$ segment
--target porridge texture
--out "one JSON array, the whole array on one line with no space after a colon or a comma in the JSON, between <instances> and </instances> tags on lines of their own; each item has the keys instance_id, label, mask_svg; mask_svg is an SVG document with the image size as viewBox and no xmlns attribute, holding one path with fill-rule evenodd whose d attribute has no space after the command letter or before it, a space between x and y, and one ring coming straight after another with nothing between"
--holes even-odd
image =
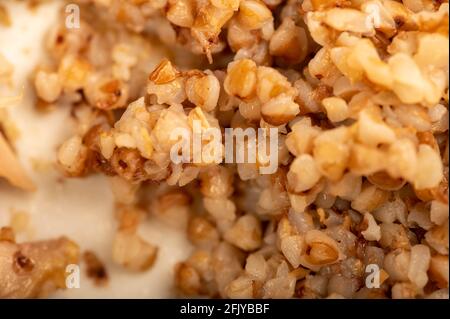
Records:
<instances>
[{"instance_id":1,"label":"porridge texture","mask_svg":"<svg viewBox=\"0 0 450 319\"><path fill-rule=\"evenodd\" d=\"M449 71L448 2L427 0L286 0L74 0L80 9L80 28L67 28L67 11L61 10L60 21L46 36L46 57L31 76L37 98L36 107L47 111L62 101L70 106L78 131L58 148L57 163L67 178L99 174L107 175L116 201L117 232L110 246L114 262L131 272L149 271L158 257L158 246L142 238L136 228L150 215L185 233L195 249L187 260L176 265L173 281L179 296L201 296L233 298L448 298L448 160L449 148L448 81ZM174 129L192 130L194 121L201 122L200 130L234 128L277 128L278 148L269 150L278 156L278 170L272 174L261 174L259 168L265 163L257 158L256 163L174 163L171 159ZM62 286L57 272L78 255L76 245L67 239L18 245L6 227L0 234L0 276L6 272L11 285L0 287L0 296L34 296ZM29 273L30 287L13 290L24 277L12 275L17 271L28 271L27 257L35 259L35 269ZM107 280L106 271L94 255L85 255L94 265L102 280ZM262 139L260 135L237 141L237 147L249 151L251 139ZM167 54L155 65L152 53L156 46ZM28 182L19 169L17 176L6 176L18 185ZM8 269L11 258L18 258L23 269ZM24 256L14 257L17 246ZM42 285L43 278L54 285ZM48 254L55 254L58 258L48 259Z\"/></svg>"}]
</instances>

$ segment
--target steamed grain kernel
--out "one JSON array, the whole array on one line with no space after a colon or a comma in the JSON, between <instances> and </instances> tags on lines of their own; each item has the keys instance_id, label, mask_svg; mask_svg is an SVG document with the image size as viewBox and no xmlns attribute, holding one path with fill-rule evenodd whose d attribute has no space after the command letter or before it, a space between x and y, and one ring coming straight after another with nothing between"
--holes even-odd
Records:
<instances>
[{"instance_id":1,"label":"steamed grain kernel","mask_svg":"<svg viewBox=\"0 0 450 319\"><path fill-rule=\"evenodd\" d=\"M228 284L226 288L225 289L225 295L229 298L233 299L238 298L236 299L245 298L251 298L255 295L253 294L254 290L254 281L251 277L247 276L243 276L237 278Z\"/></svg>"},{"instance_id":2,"label":"steamed grain kernel","mask_svg":"<svg viewBox=\"0 0 450 319\"><path fill-rule=\"evenodd\" d=\"M403 225L394 223L380 223L381 233L381 237L379 241L380 245L385 249L390 249L392 250L396 249L409 250L411 246L411 243L408 237L408 233ZM401 276L406 277L407 272L401 270ZM391 277L392 275L390 272L389 274ZM409 260L409 254L408 257Z\"/></svg>"},{"instance_id":3,"label":"steamed grain kernel","mask_svg":"<svg viewBox=\"0 0 450 319\"><path fill-rule=\"evenodd\" d=\"M150 244L134 233L124 230L117 233L113 243L113 248L112 257L115 262L130 270L137 271L143 271L149 269L154 264L158 250L156 246Z\"/></svg>"},{"instance_id":4,"label":"steamed grain kernel","mask_svg":"<svg viewBox=\"0 0 450 319\"><path fill-rule=\"evenodd\" d=\"M64 90L70 91L72 92L83 88L87 80L89 75L92 70L92 66L84 59L72 56L68 56L63 59L60 65L58 71L58 75L61 80Z\"/></svg>"},{"instance_id":5,"label":"steamed grain kernel","mask_svg":"<svg viewBox=\"0 0 450 319\"><path fill-rule=\"evenodd\" d=\"M431 257L429 270L429 274L430 280L434 282L441 288L448 287L449 279L449 261L448 256L436 254Z\"/></svg>"},{"instance_id":6,"label":"steamed grain kernel","mask_svg":"<svg viewBox=\"0 0 450 319\"><path fill-rule=\"evenodd\" d=\"M418 169L414 178L414 184L415 188L420 189L432 188L438 186L443 178L443 167L442 162L438 153L429 146L425 144L421 144L419 147L418 156L417 160L419 169Z\"/></svg>"},{"instance_id":7,"label":"steamed grain kernel","mask_svg":"<svg viewBox=\"0 0 450 319\"><path fill-rule=\"evenodd\" d=\"M188 230L188 237L191 241L193 243L198 246L204 246L213 245L219 241L219 234L215 227L209 221L204 218L200 217L194 217L189 221Z\"/></svg>"},{"instance_id":8,"label":"steamed grain kernel","mask_svg":"<svg viewBox=\"0 0 450 319\"><path fill-rule=\"evenodd\" d=\"M406 183L406 181L402 178L393 178L387 173L383 171L382 171L375 173L368 176L367 177L368 180L373 184L381 189L389 191L396 191L402 188Z\"/></svg>"},{"instance_id":9,"label":"steamed grain kernel","mask_svg":"<svg viewBox=\"0 0 450 319\"><path fill-rule=\"evenodd\" d=\"M305 252L302 256L301 260L301 264L305 267L315 271L326 265L335 263L342 257L339 249L334 239L331 238L321 231L317 230L311 230L306 233L305 238Z\"/></svg>"},{"instance_id":10,"label":"steamed grain kernel","mask_svg":"<svg viewBox=\"0 0 450 319\"><path fill-rule=\"evenodd\" d=\"M261 66L258 67L257 76L258 81L256 89L259 100L263 103L267 102L283 93L287 95L293 95L294 91L291 84L287 79L287 78L274 68Z\"/></svg>"},{"instance_id":11,"label":"steamed grain kernel","mask_svg":"<svg viewBox=\"0 0 450 319\"><path fill-rule=\"evenodd\" d=\"M205 111L209 112L213 110L216 106L219 98L220 88L220 84L218 80L214 75L210 74L206 74L201 76L193 76L189 78L186 82L186 93L187 97L194 105L199 106Z\"/></svg>"},{"instance_id":12,"label":"steamed grain kernel","mask_svg":"<svg viewBox=\"0 0 450 319\"><path fill-rule=\"evenodd\" d=\"M293 101L292 97L282 94L276 97L265 103L261 107L261 114L263 119L268 123L276 126L284 124L294 119L296 115L300 112L298 104Z\"/></svg>"},{"instance_id":13,"label":"steamed grain kernel","mask_svg":"<svg viewBox=\"0 0 450 319\"><path fill-rule=\"evenodd\" d=\"M296 26L294 22L290 19L285 19L279 28L278 28L270 39L269 50L270 54L277 57L280 57L290 64L296 64L302 62L305 58L308 51L308 42L306 33L304 29Z\"/></svg>"},{"instance_id":14,"label":"steamed grain kernel","mask_svg":"<svg viewBox=\"0 0 450 319\"><path fill-rule=\"evenodd\" d=\"M288 135L285 142L287 147L291 153L297 156L301 154L308 153L312 153L314 139L320 134L320 129L312 126L310 121L308 121L308 117L297 122L292 128L292 131Z\"/></svg>"},{"instance_id":15,"label":"steamed grain kernel","mask_svg":"<svg viewBox=\"0 0 450 319\"><path fill-rule=\"evenodd\" d=\"M100 109L107 110L123 107L126 103L128 99L129 95L129 91L127 85L123 81L113 78L109 77L105 77L101 75L94 74L88 78L87 83L87 87L85 88L84 93L89 104Z\"/></svg>"},{"instance_id":16,"label":"steamed grain kernel","mask_svg":"<svg viewBox=\"0 0 450 319\"><path fill-rule=\"evenodd\" d=\"M342 31L349 31L359 33L368 33L373 31L373 26L367 23L368 19L366 14L357 10L349 9L334 8L325 12L324 22L333 28Z\"/></svg>"},{"instance_id":17,"label":"steamed grain kernel","mask_svg":"<svg viewBox=\"0 0 450 319\"><path fill-rule=\"evenodd\" d=\"M371 41L366 39L357 42L347 58L348 65L353 65L358 71L359 67L364 73L368 79L374 83L386 88L392 88L394 82L391 69L389 65L380 59L379 55L375 47Z\"/></svg>"},{"instance_id":18,"label":"steamed grain kernel","mask_svg":"<svg viewBox=\"0 0 450 319\"><path fill-rule=\"evenodd\" d=\"M201 279L199 274L194 268L190 266L185 263L181 263L176 266L175 271L175 284L184 294L189 295L196 295L200 292L201 288Z\"/></svg>"},{"instance_id":19,"label":"steamed grain kernel","mask_svg":"<svg viewBox=\"0 0 450 319\"><path fill-rule=\"evenodd\" d=\"M163 59L159 64L149 76L149 80L155 83L156 84L165 84L170 82L174 80L178 77L179 73L179 72L172 64L168 59Z\"/></svg>"},{"instance_id":20,"label":"steamed grain kernel","mask_svg":"<svg viewBox=\"0 0 450 319\"><path fill-rule=\"evenodd\" d=\"M144 172L143 168L144 164L144 159L140 155L138 151L134 149L122 148L115 149L111 158L111 164L116 173L124 178L129 181L134 181L141 180L144 176Z\"/></svg>"},{"instance_id":21,"label":"steamed grain kernel","mask_svg":"<svg viewBox=\"0 0 450 319\"><path fill-rule=\"evenodd\" d=\"M328 182L327 190L331 195L338 196L343 199L348 200L353 200L357 198L361 192L362 186L362 177L358 175L349 172L349 173L344 174L342 178L336 182Z\"/></svg>"},{"instance_id":22,"label":"steamed grain kernel","mask_svg":"<svg viewBox=\"0 0 450 319\"><path fill-rule=\"evenodd\" d=\"M198 8L193 27L191 29L191 35L197 40L207 57L209 62L213 63L212 54L212 50L215 44L219 44L219 35L223 26L232 18L234 11L229 8L218 8L210 3Z\"/></svg>"},{"instance_id":23,"label":"steamed grain kernel","mask_svg":"<svg viewBox=\"0 0 450 319\"><path fill-rule=\"evenodd\" d=\"M384 123L374 115L367 111L363 111L359 113L358 130L358 137L361 142L365 144L375 146L384 143L388 144L396 140L396 136L394 130Z\"/></svg>"},{"instance_id":24,"label":"steamed grain kernel","mask_svg":"<svg viewBox=\"0 0 450 319\"><path fill-rule=\"evenodd\" d=\"M390 68L391 68L394 81L393 86L393 90L402 102L410 104L421 102L424 98L424 89L427 84L419 68L412 58L407 55L402 53L399 53L390 58L389 63Z\"/></svg>"},{"instance_id":25,"label":"steamed grain kernel","mask_svg":"<svg viewBox=\"0 0 450 319\"><path fill-rule=\"evenodd\" d=\"M156 203L153 204L154 209L152 209L153 214L160 220L167 225L176 229L185 230L188 224L189 217L190 213L190 203L191 199L189 195L180 191L172 191L167 193L163 194L157 198Z\"/></svg>"},{"instance_id":26,"label":"steamed grain kernel","mask_svg":"<svg viewBox=\"0 0 450 319\"><path fill-rule=\"evenodd\" d=\"M110 159L113 154L115 147L114 137L110 134L106 133L104 133L100 135L100 151L103 157L107 159Z\"/></svg>"},{"instance_id":27,"label":"steamed grain kernel","mask_svg":"<svg viewBox=\"0 0 450 319\"><path fill-rule=\"evenodd\" d=\"M62 92L62 87L60 79L58 73L48 73L43 71L39 71L36 75L35 82L35 86L37 93L38 97L39 97L45 101L51 103L56 101L59 97Z\"/></svg>"},{"instance_id":28,"label":"steamed grain kernel","mask_svg":"<svg viewBox=\"0 0 450 319\"><path fill-rule=\"evenodd\" d=\"M281 251L289 262L296 269L300 264L304 248L304 240L301 236L295 235L293 236L289 236L281 239L280 247Z\"/></svg>"},{"instance_id":29,"label":"steamed grain kernel","mask_svg":"<svg viewBox=\"0 0 450 319\"><path fill-rule=\"evenodd\" d=\"M417 64L429 68L435 67L436 68L448 68L449 53L448 38L442 34L436 33L422 33L418 40L418 44L417 51L414 56L414 59Z\"/></svg>"},{"instance_id":30,"label":"steamed grain kernel","mask_svg":"<svg viewBox=\"0 0 450 319\"><path fill-rule=\"evenodd\" d=\"M371 241L376 241L380 240L381 236L381 229L377 224L372 214L370 213L365 213L364 216L364 221L367 225L367 229L361 232L365 239Z\"/></svg>"},{"instance_id":31,"label":"steamed grain kernel","mask_svg":"<svg viewBox=\"0 0 450 319\"><path fill-rule=\"evenodd\" d=\"M448 243L449 234L448 230L449 224L445 222L443 225L435 226L425 234L425 239L428 245L435 250L440 254L448 255L449 249L449 241Z\"/></svg>"},{"instance_id":32,"label":"steamed grain kernel","mask_svg":"<svg viewBox=\"0 0 450 319\"><path fill-rule=\"evenodd\" d=\"M430 250L428 246L419 244L412 247L411 249L409 270L408 271L408 277L412 283L414 283L420 290L427 284L428 280L427 272L429 267L431 255L430 257Z\"/></svg>"},{"instance_id":33,"label":"steamed grain kernel","mask_svg":"<svg viewBox=\"0 0 450 319\"><path fill-rule=\"evenodd\" d=\"M66 171L71 174L78 175L82 173L85 168L85 164L87 157L87 148L82 143L82 139L78 136L74 136L62 144L58 152L58 159L59 163L63 166Z\"/></svg>"},{"instance_id":34,"label":"steamed grain kernel","mask_svg":"<svg viewBox=\"0 0 450 319\"><path fill-rule=\"evenodd\" d=\"M260 247L262 239L262 231L260 222L255 216L251 215L244 215L238 219L232 227L226 232L224 236L225 240L246 251L251 251L256 249Z\"/></svg>"},{"instance_id":35,"label":"steamed grain kernel","mask_svg":"<svg viewBox=\"0 0 450 319\"><path fill-rule=\"evenodd\" d=\"M309 256L309 260L314 264L322 265L325 264L336 261L338 257L338 254L334 248L327 245L328 244L320 243L313 243L310 247Z\"/></svg>"},{"instance_id":36,"label":"steamed grain kernel","mask_svg":"<svg viewBox=\"0 0 450 319\"><path fill-rule=\"evenodd\" d=\"M382 151L376 147L359 144L352 145L351 152L349 162L349 167L352 172L356 174L365 175L370 175L381 171L387 167L385 161L386 154Z\"/></svg>"},{"instance_id":37,"label":"steamed grain kernel","mask_svg":"<svg viewBox=\"0 0 450 319\"><path fill-rule=\"evenodd\" d=\"M232 18L228 26L227 35L227 40L228 44L233 51L236 52L242 49L251 47L257 43L257 39L253 36L252 32L241 25L237 18Z\"/></svg>"},{"instance_id":38,"label":"steamed grain kernel","mask_svg":"<svg viewBox=\"0 0 450 319\"><path fill-rule=\"evenodd\" d=\"M388 200L389 192L379 189L375 186L366 184L363 189L359 195L356 199L352 201L352 208L360 212L371 212L379 207L383 204Z\"/></svg>"},{"instance_id":39,"label":"steamed grain kernel","mask_svg":"<svg viewBox=\"0 0 450 319\"><path fill-rule=\"evenodd\" d=\"M432 222L438 225L441 225L448 219L449 215L448 205L444 203L437 200L433 200L432 202L431 200L430 214L430 218Z\"/></svg>"},{"instance_id":40,"label":"steamed grain kernel","mask_svg":"<svg viewBox=\"0 0 450 319\"><path fill-rule=\"evenodd\" d=\"M184 27L190 27L194 24L195 12L194 2L190 0L168 0L168 7L166 15L167 19L172 23L179 26Z\"/></svg>"},{"instance_id":41,"label":"steamed grain kernel","mask_svg":"<svg viewBox=\"0 0 450 319\"><path fill-rule=\"evenodd\" d=\"M418 166L418 158L417 154L416 147L412 141L408 139L399 139L392 143L389 147L387 157L387 162L386 169L391 177L397 178L402 177L409 181L413 181L415 177Z\"/></svg>"},{"instance_id":42,"label":"steamed grain kernel","mask_svg":"<svg viewBox=\"0 0 450 319\"><path fill-rule=\"evenodd\" d=\"M321 175L312 156L307 154L303 154L296 158L290 167L288 174L287 173L288 184L293 191L297 193L303 192L308 190L312 188L320 179Z\"/></svg>"},{"instance_id":43,"label":"steamed grain kernel","mask_svg":"<svg viewBox=\"0 0 450 319\"><path fill-rule=\"evenodd\" d=\"M349 132L344 128L337 128L339 129L330 130L317 137L314 142L313 154L320 172L331 180L336 181L342 177L350 159L350 148L347 143L349 139Z\"/></svg>"},{"instance_id":44,"label":"steamed grain kernel","mask_svg":"<svg viewBox=\"0 0 450 319\"><path fill-rule=\"evenodd\" d=\"M392 298L395 299L412 299L416 297L417 295L417 289L414 284L408 283L396 283L392 288Z\"/></svg>"}]
</instances>

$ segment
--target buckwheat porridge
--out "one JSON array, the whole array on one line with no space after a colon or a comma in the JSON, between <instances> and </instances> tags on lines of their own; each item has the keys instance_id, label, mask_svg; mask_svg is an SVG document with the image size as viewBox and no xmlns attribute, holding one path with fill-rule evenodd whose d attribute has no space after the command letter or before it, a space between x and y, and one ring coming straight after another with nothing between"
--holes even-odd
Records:
<instances>
[{"instance_id":1,"label":"buckwheat porridge","mask_svg":"<svg viewBox=\"0 0 450 319\"><path fill-rule=\"evenodd\" d=\"M449 1L417 0L130 0L24 1L0 0L0 298L69 297L111 297L312 298L448 298L448 216L449 115L448 111Z\"/></svg>"}]
</instances>

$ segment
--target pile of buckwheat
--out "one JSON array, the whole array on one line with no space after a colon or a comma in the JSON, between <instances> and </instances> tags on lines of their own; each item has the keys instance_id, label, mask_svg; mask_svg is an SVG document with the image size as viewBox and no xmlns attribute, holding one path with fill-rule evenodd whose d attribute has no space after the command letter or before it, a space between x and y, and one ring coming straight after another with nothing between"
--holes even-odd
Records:
<instances>
[{"instance_id":1,"label":"pile of buckwheat","mask_svg":"<svg viewBox=\"0 0 450 319\"><path fill-rule=\"evenodd\" d=\"M76 134L60 146L57 160L67 176L80 177L95 173L107 174L116 199L118 227L111 251L115 262L132 271L147 271L158 257L158 247L142 239L136 230L149 214L186 233L195 250L189 258L176 266L174 282L180 295L232 298L448 298L448 215L448 159L449 149L448 82L449 72L448 1L416 0L287 0L77 0L81 19L78 27L68 28L66 12L61 11L61 23L48 35L48 59L35 71L34 80L39 109L62 102L70 105L78 127ZM195 134L217 129L223 136L227 128L264 132L234 142L235 149L257 153L256 161L224 161L227 149L220 140L220 161L194 160L195 149L180 163L173 162L174 132L182 128L192 142ZM276 169L268 175L261 172L267 163L259 152L262 140L268 143L275 128L276 143L267 151L276 157Z\"/></svg>"}]
</instances>

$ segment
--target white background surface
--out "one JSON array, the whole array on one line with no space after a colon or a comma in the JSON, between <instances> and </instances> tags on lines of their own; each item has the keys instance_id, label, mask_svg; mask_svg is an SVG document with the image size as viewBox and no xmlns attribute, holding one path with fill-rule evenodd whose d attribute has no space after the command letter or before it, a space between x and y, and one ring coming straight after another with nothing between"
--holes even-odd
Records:
<instances>
[{"instance_id":1,"label":"white background surface","mask_svg":"<svg viewBox=\"0 0 450 319\"><path fill-rule=\"evenodd\" d=\"M34 110L33 91L29 80L30 74L44 53L43 40L50 26L55 23L58 12L59 1L40 6L31 12L24 3L8 0L0 0L8 6L13 25L8 28L0 27L0 52L15 66L13 88L0 87L0 94L10 96L20 93L22 86L25 90L25 97L22 103L7 109L20 132L20 136L15 145L21 161L39 188L36 192L28 194L13 188L0 178L0 226L9 225L12 210L26 211L30 216L30 228L18 236L19 241L44 239L65 235L76 241L82 250L89 249L94 251L105 264L110 278L108 286L101 288L95 287L90 279L86 278L82 270L81 288L58 292L55 297L74 298L88 298L92 297L105 298L164 298L173 296L173 269L176 262L185 258L190 253L190 248L184 235L165 226L154 220L149 220L142 225L140 232L144 238L159 246L159 253L155 266L145 273L131 273L111 263L111 250L112 238L116 226L113 215L113 198L104 176L92 176L86 179L64 179L55 167L56 149L71 133L74 125L68 117L69 108L60 104L55 111L43 114ZM33 170L32 161L39 161L45 169Z\"/></svg>"}]
</instances>

